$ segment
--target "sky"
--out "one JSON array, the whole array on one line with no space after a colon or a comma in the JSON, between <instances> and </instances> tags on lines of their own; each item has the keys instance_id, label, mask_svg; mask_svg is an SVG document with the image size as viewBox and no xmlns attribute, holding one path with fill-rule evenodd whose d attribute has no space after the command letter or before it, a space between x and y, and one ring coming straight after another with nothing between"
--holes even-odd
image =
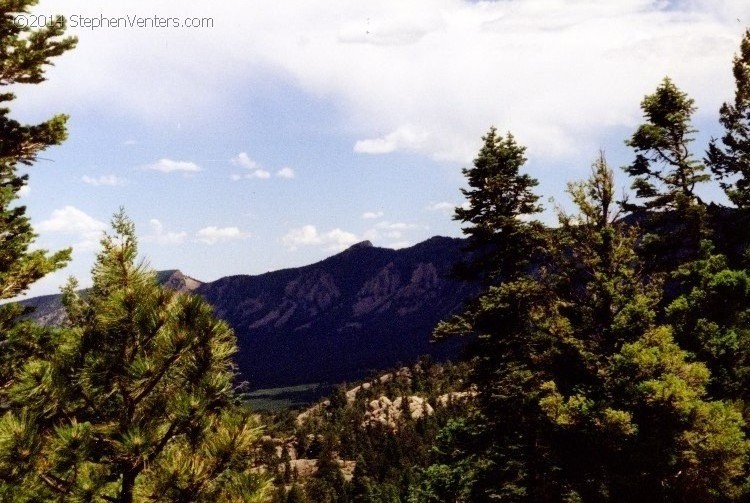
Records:
<instances>
[{"instance_id":1,"label":"sky","mask_svg":"<svg viewBox=\"0 0 750 503\"><path fill-rule=\"evenodd\" d=\"M565 182L586 178L598 151L604 150L623 190L630 184L619 169L634 158L624 142L643 120L640 103L667 75L696 101L694 155L702 157L708 139L721 135L717 110L733 96L732 59L750 19L748 0L514 0L306 1L276 0L189 2L173 0L41 0L31 16L17 22L39 23L46 16L61 14L69 18L69 33L78 37L78 47L53 61L44 84L13 87L12 117L31 124L61 112L69 115L69 138L63 145L46 150L29 170L30 182L21 199L39 236L35 246L51 250L72 246L74 259L68 267L35 283L28 295L55 293L70 275L86 286L100 239L120 206L136 224L141 253L155 270L177 269L204 282L235 274L255 274L313 263L366 239L381 247L406 248L434 235L461 236L461 226L451 219L452 208L463 203L461 169L470 166L490 125L512 133L527 150L526 170L539 180L538 191L548 209L542 218L552 224L555 206L566 206ZM724 202L719 190L709 185L702 189L705 198Z\"/></svg>"}]
</instances>

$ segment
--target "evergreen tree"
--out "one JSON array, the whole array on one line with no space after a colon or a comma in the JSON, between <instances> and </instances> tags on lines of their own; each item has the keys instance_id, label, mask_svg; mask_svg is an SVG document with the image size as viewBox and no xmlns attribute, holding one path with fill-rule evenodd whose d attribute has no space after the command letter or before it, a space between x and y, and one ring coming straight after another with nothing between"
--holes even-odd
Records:
<instances>
[{"instance_id":1,"label":"evergreen tree","mask_svg":"<svg viewBox=\"0 0 750 503\"><path fill-rule=\"evenodd\" d=\"M38 153L51 146L60 144L66 137L66 115L57 115L40 124L24 125L9 117L10 110L6 105L14 99L13 93L0 93L0 300L12 298L24 292L34 282L45 275L64 266L70 258L70 249L51 254L43 250L29 250L35 238L25 207L17 204L19 192L27 183L28 175L19 173L19 167L32 165L36 161ZM36 84L44 81L44 69L56 57L75 46L75 38L63 37L65 24L63 20L41 29L32 30L14 21L16 15L26 13L37 2L32 0L0 2L0 86L19 84ZM18 323L18 316L24 311L17 304L5 304L0 307L0 343L4 347L0 355L0 390L7 388L16 370L18 355L30 349L27 343L40 329L28 323Z\"/></svg>"},{"instance_id":2,"label":"evergreen tree","mask_svg":"<svg viewBox=\"0 0 750 503\"><path fill-rule=\"evenodd\" d=\"M298 484L293 484L287 495L286 499L286 503L308 503L308 500L304 492Z\"/></svg>"},{"instance_id":3,"label":"evergreen tree","mask_svg":"<svg viewBox=\"0 0 750 503\"><path fill-rule=\"evenodd\" d=\"M705 172L705 167L690 154L690 144L693 140L695 131L691 124L691 117L695 110L694 101L683 92L668 78L664 78L654 93L645 97L640 104L647 122L639 126L627 144L635 150L637 159L629 166L625 167L625 171L635 178L632 187L636 192L636 196L644 201L642 208L659 211L667 209L679 209L694 202L701 202L694 190L698 184L708 181L709 177Z\"/></svg>"},{"instance_id":4,"label":"evergreen tree","mask_svg":"<svg viewBox=\"0 0 750 503\"><path fill-rule=\"evenodd\" d=\"M456 207L453 219L468 225L463 228L463 233L469 236L469 248L477 253L465 272L470 277L476 278L489 274L490 279L497 274L508 274L518 270L520 265L526 262L534 251L534 242L528 238L531 224L523 219L542 211L541 206L537 204L539 197L532 192L539 182L527 174L521 174L520 170L527 160L524 156L525 148L517 144L513 135L509 133L504 137L497 135L496 128L492 127L483 138L484 143L472 167L462 169L470 188L461 190L468 203L467 207Z\"/></svg>"},{"instance_id":5,"label":"evergreen tree","mask_svg":"<svg viewBox=\"0 0 750 503\"><path fill-rule=\"evenodd\" d=\"M538 255L545 236L539 221L529 221L529 217L543 210L537 203L539 197L531 190L539 183L527 174L521 174L520 169L527 160L524 156L525 148L517 144L514 137L509 133L504 137L498 137L496 129L492 127L483 138L484 143L474 163L474 167L462 169L470 188L461 190L467 200L467 206L455 208L454 219L467 224L462 231L469 236L468 250L471 260L457 266L457 273L465 278L480 280L487 286L514 279L525 275L532 256ZM467 308L465 313L438 324L432 337L437 340L450 336L472 334L472 313L480 306L474 301Z\"/></svg>"},{"instance_id":6,"label":"evergreen tree","mask_svg":"<svg viewBox=\"0 0 750 503\"><path fill-rule=\"evenodd\" d=\"M719 145L715 139L711 140L707 154L707 162L714 174L719 178L721 186L733 204L740 208L750 207L750 30L746 30L740 48L740 52L734 57L733 72L736 84L734 103L724 103L720 110L720 121L725 130L725 134L721 139L723 146Z\"/></svg>"},{"instance_id":7,"label":"evergreen tree","mask_svg":"<svg viewBox=\"0 0 750 503\"><path fill-rule=\"evenodd\" d=\"M675 338L686 348L707 364L711 372L710 390L712 396L748 404L750 399L750 276L747 270L731 268L726 257L714 251L707 241L704 245L703 257L680 267L674 275L683 285L683 293L668 306L667 315L675 330Z\"/></svg>"},{"instance_id":8,"label":"evergreen tree","mask_svg":"<svg viewBox=\"0 0 750 503\"><path fill-rule=\"evenodd\" d=\"M633 163L623 169L633 178L632 188L641 204L623 202L623 208L639 215L644 231L643 239L639 245L643 258L647 257L647 264L651 270L668 271L675 265L695 259L700 252L701 242L709 236L706 220L706 208L694 189L710 179L703 164L694 158L690 151L695 132L691 123L691 117L695 110L694 101L678 88L669 78L665 78L653 94L645 96L641 104L646 122L638 127L626 144L634 149L636 157Z\"/></svg>"},{"instance_id":9,"label":"evergreen tree","mask_svg":"<svg viewBox=\"0 0 750 503\"><path fill-rule=\"evenodd\" d=\"M137 261L137 245L132 223L120 212L113 220L114 235L105 235L93 272L93 286L84 298L76 294L74 281L63 292L70 327L57 331L39 354L26 360L15 384L10 388L11 411L0 419L0 471L3 501L50 500L113 501L125 503L136 501L266 501L268 481L253 469L254 452L260 433L259 421L238 405L238 397L232 385L235 375L231 357L236 350L234 335L225 323L215 320L209 306L197 296L177 293L157 285L154 274Z\"/></svg>"},{"instance_id":10,"label":"evergreen tree","mask_svg":"<svg viewBox=\"0 0 750 503\"><path fill-rule=\"evenodd\" d=\"M471 378L478 391L478 414L468 420L462 456L448 464L434 465L430 469L448 477L442 485L434 485L435 475L425 479L433 490L469 493L468 501L731 501L742 497L747 449L742 418L731 403L713 400L707 393L710 373L704 364L690 360L690 355L675 342L672 327L657 325L657 308L661 299L661 283L656 279L641 274L642 265L634 250L636 234L617 222L612 173L601 155L588 182L570 185L569 190L580 212L574 216L560 215L561 227L550 247L549 259L531 274L490 288L468 320L479 339L472 349L475 365ZM466 472L476 474L469 488L458 484Z\"/></svg>"}]
</instances>

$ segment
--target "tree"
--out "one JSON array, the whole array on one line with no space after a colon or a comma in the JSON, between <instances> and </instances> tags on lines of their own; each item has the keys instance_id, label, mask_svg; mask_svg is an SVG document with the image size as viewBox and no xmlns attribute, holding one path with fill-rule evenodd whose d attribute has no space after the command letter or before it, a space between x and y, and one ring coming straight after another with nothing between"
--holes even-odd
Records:
<instances>
[{"instance_id":1,"label":"tree","mask_svg":"<svg viewBox=\"0 0 750 503\"><path fill-rule=\"evenodd\" d=\"M706 208L695 190L698 185L709 180L709 175L705 171L705 166L692 156L690 149L695 131L691 124L691 117L695 110L694 101L678 88L669 78L665 78L653 94L646 96L640 104L647 122L639 126L626 144L635 150L636 157L633 163L623 169L634 178L632 185L636 196L643 204L623 203L623 207L628 211L635 212L642 220L643 238L639 245L643 257L647 257L650 270L663 271L671 269L674 265L692 260L700 253L701 242L709 237Z\"/></svg>"},{"instance_id":2,"label":"tree","mask_svg":"<svg viewBox=\"0 0 750 503\"><path fill-rule=\"evenodd\" d=\"M490 278L498 274L508 274L518 270L520 264L525 263L533 252L535 243L528 238L532 225L523 219L542 211L541 206L537 204L539 197L531 191L539 182L527 174L521 174L520 170L527 160L524 156L525 148L517 144L513 135L509 133L504 137L498 136L496 128L492 127L483 138L484 143L472 167L461 170L467 179L469 189L460 189L468 203L468 207L456 207L453 219L468 225L462 231L469 236L469 248L477 252L472 263L466 270L470 277L489 273Z\"/></svg>"},{"instance_id":3,"label":"tree","mask_svg":"<svg viewBox=\"0 0 750 503\"><path fill-rule=\"evenodd\" d=\"M43 250L29 250L36 236L33 231L24 206L17 204L19 192L27 183L28 175L18 173L19 167L32 165L36 160L38 153L51 146L60 144L66 137L66 115L57 115L37 125L24 125L9 117L9 107L3 106L14 99L13 93L0 93L0 300L12 298L24 292L34 282L45 275L64 266L70 258L70 249L51 254ZM56 57L75 46L76 40L71 37L62 37L65 26L64 19L44 28L31 30L13 21L16 15L28 12L30 7L38 2L31 0L20 0L0 3L0 86L19 84L37 84L44 80L44 69ZM16 304L4 304L0 309L0 343L3 347L0 357L0 390L7 388L13 376L18 353L28 350L25 343L39 329L27 323L18 323L18 317L24 310Z\"/></svg>"},{"instance_id":4,"label":"tree","mask_svg":"<svg viewBox=\"0 0 750 503\"><path fill-rule=\"evenodd\" d=\"M632 187L636 192L637 197L644 200L643 208L650 210L678 209L700 200L695 191L697 185L709 180L709 176L705 173L705 166L691 156L689 147L695 132L691 124L691 117L695 110L694 101L678 88L669 78L665 77L654 93L645 97L640 104L647 122L639 126L631 138L625 143L634 149L637 155L635 161L631 165L624 168L627 173L635 178Z\"/></svg>"},{"instance_id":5,"label":"tree","mask_svg":"<svg viewBox=\"0 0 750 503\"><path fill-rule=\"evenodd\" d=\"M509 133L504 137L498 137L496 129L492 127L483 138L484 142L474 163L474 167L462 169L470 188L461 190L467 200L467 206L456 207L453 219L468 224L462 231L469 236L467 250L470 254L469 261L456 266L456 273L464 278L482 281L485 287L525 275L532 256L538 255L544 239L544 231L538 221L529 221L529 217L543 210L537 203L539 197L531 190L539 183L527 174L521 174L520 169L527 160L524 156L525 148L517 144L513 135ZM471 322L472 312L479 307L476 302L470 302L465 313L439 323L432 335L435 340L456 335L472 334Z\"/></svg>"},{"instance_id":6,"label":"tree","mask_svg":"<svg viewBox=\"0 0 750 503\"><path fill-rule=\"evenodd\" d=\"M74 281L63 291L69 326L54 333L51 340L38 342L44 349L25 361L16 384L10 388L11 411L0 419L0 475L4 481L3 501L23 501L30 495L43 500L115 501L121 503L137 501L265 501L268 487L266 477L253 470L254 451L261 432L258 420L240 406L233 382L235 375L231 357L236 351L234 335L226 324L215 319L209 306L197 296L177 293L157 285L154 273L137 261L137 244L132 223L121 212L113 218L113 235L105 235L93 272L93 286L84 297L76 293Z\"/></svg>"},{"instance_id":7,"label":"tree","mask_svg":"<svg viewBox=\"0 0 750 503\"><path fill-rule=\"evenodd\" d=\"M720 110L720 121L725 130L725 134L721 139L722 147L713 138L709 144L706 161L714 175L720 180L720 184L732 203L741 208L750 208L750 30L746 30L740 48L740 53L734 57L733 71L735 82L735 95L733 103L724 103Z\"/></svg>"},{"instance_id":8,"label":"tree","mask_svg":"<svg viewBox=\"0 0 750 503\"><path fill-rule=\"evenodd\" d=\"M710 389L712 396L747 404L750 399L750 310L750 276L747 270L730 268L726 257L715 252L709 243L705 243L704 257L682 266L675 272L675 276L683 285L683 292L666 309L668 319L675 329L675 337L685 349L690 351L707 364L711 372Z\"/></svg>"},{"instance_id":9,"label":"tree","mask_svg":"<svg viewBox=\"0 0 750 503\"><path fill-rule=\"evenodd\" d=\"M643 266L635 251L636 231L621 224L614 206L614 176L601 155L595 163L588 181L569 185L569 191L579 210L575 216L560 213L560 228L550 242L547 260L525 275L489 288L466 321L479 337L471 349L474 365L470 380L477 390L478 414L468 419L460 458L431 467L433 472L448 477L445 485L427 485L431 491L449 491L454 499L459 489L468 501L732 501L742 497L748 450L741 415L732 403L716 400L708 394L709 370L675 342L673 326L657 324L661 293L660 278L642 274ZM474 473L471 486L458 485L465 473Z\"/></svg>"}]
</instances>

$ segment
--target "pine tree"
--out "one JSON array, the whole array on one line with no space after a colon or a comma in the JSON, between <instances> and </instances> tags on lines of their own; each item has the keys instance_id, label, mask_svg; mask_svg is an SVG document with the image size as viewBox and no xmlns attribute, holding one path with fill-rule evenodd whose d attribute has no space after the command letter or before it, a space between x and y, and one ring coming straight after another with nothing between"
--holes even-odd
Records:
<instances>
[{"instance_id":1,"label":"pine tree","mask_svg":"<svg viewBox=\"0 0 750 503\"><path fill-rule=\"evenodd\" d=\"M483 138L484 143L472 167L462 169L470 189L461 189L469 205L457 207L453 219L468 225L463 228L464 234L468 235L470 250L476 251L473 261L466 270L467 276L474 277L489 274L491 282L493 276L512 273L532 255L535 243L529 237L532 224L523 219L543 211L537 203L539 197L532 192L539 182L527 174L521 174L520 170L527 160L524 156L525 148L517 144L513 135L509 133L504 137L497 135L496 128L492 127Z\"/></svg>"},{"instance_id":2,"label":"pine tree","mask_svg":"<svg viewBox=\"0 0 750 503\"><path fill-rule=\"evenodd\" d=\"M709 145L706 161L714 174L720 180L720 184L732 203L741 208L750 207L750 30L746 30L740 48L740 53L734 57L733 72L735 80L735 95L733 103L724 103L720 110L720 121L725 130L725 134L721 139L723 146L718 145L716 139L712 139Z\"/></svg>"},{"instance_id":3,"label":"pine tree","mask_svg":"<svg viewBox=\"0 0 750 503\"><path fill-rule=\"evenodd\" d=\"M643 239L639 246L651 270L662 271L669 270L675 265L695 259L701 248L701 242L709 237L706 208L696 191L696 187L710 179L703 164L694 158L690 150L696 131L692 128L691 117L695 110L694 101L678 88L669 78L665 78L654 93L645 97L641 104L646 122L638 127L626 144L634 149L636 157L633 163L623 168L633 179L632 188L641 204L622 202L626 210L636 213L641 220L644 231Z\"/></svg>"},{"instance_id":4,"label":"pine tree","mask_svg":"<svg viewBox=\"0 0 750 503\"><path fill-rule=\"evenodd\" d=\"M575 216L560 215L560 229L550 242L548 259L527 274L490 288L466 321L479 338L471 348L474 364L471 381L478 390L478 414L468 419L460 458L430 468L426 480L432 490L469 493L468 501L731 501L741 498L748 451L742 417L733 404L713 399L708 393L709 370L675 342L673 327L657 324L662 285L657 278L641 274L643 266L635 251L636 232L621 225L614 204L613 175L600 155L587 182L570 185L569 191L580 211ZM449 476L450 485L434 485L435 474ZM474 475L469 487L456 484L466 472Z\"/></svg>"},{"instance_id":5,"label":"pine tree","mask_svg":"<svg viewBox=\"0 0 750 503\"><path fill-rule=\"evenodd\" d=\"M73 281L63 293L70 326L57 331L41 353L25 361L16 384L10 389L11 411L0 419L0 475L5 483L2 501L25 501L20 495L32 495L43 500L115 501L122 503L137 501L236 501L265 502L268 486L266 478L253 470L254 453L260 433L259 421L240 406L233 384L235 373L231 357L236 350L234 335L225 323L215 320L210 307L197 296L177 293L157 285L154 274L137 261L137 244L132 223L121 212L113 218L113 235L105 235L93 272L93 286L85 296L77 295Z\"/></svg>"},{"instance_id":6,"label":"pine tree","mask_svg":"<svg viewBox=\"0 0 750 503\"><path fill-rule=\"evenodd\" d=\"M640 104L647 122L639 126L631 138L625 143L634 149L637 155L635 161L629 166L625 167L625 171L635 178L632 187L639 199L645 200L642 207L649 210L679 209L688 204L701 201L695 192L696 185L710 180L705 171L705 167L690 154L690 144L696 131L692 128L691 118L695 110L694 101L683 92L668 78L664 78L654 93L645 97Z\"/></svg>"},{"instance_id":7,"label":"pine tree","mask_svg":"<svg viewBox=\"0 0 750 503\"><path fill-rule=\"evenodd\" d=\"M553 284L558 299L555 311L547 316L557 318L559 346L551 380L542 386L550 392L538 403L552 421L550 444L567 489L584 500L709 501L737 499L742 493L742 479L747 452L740 415L729 402L716 401L708 395L709 371L703 363L691 361L690 354L676 343L673 326L657 326L657 311L661 294L660 282L641 274L642 266L633 249L637 236L633 228L623 226L609 207L614 195L612 174L601 155L588 182L568 186L580 213L574 218L561 214L561 242Z\"/></svg>"},{"instance_id":8,"label":"pine tree","mask_svg":"<svg viewBox=\"0 0 750 503\"><path fill-rule=\"evenodd\" d=\"M458 265L455 272L466 279L479 280L487 287L525 275L532 257L538 255L545 238L541 223L528 219L543 209L537 202L539 198L532 190L539 182L527 174L521 174L520 170L527 160L524 156L525 148L517 144L513 135L509 133L504 137L500 137L492 126L483 139L484 143L474 163L474 167L462 169L470 188L461 190L467 200L467 205L455 209L454 219L467 224L462 231L468 235L469 261ZM450 336L472 334L472 312L479 307L475 302L470 304L465 313L439 323L432 336L436 340Z\"/></svg>"},{"instance_id":9,"label":"pine tree","mask_svg":"<svg viewBox=\"0 0 750 503\"><path fill-rule=\"evenodd\" d=\"M37 159L38 153L51 146L60 144L66 137L66 115L57 115L37 125L24 125L9 117L10 109L6 106L0 106L0 300L12 298L24 292L34 282L45 275L64 266L70 258L70 249L51 254L43 250L29 250L35 236L24 206L18 205L19 191L27 185L28 175L19 173L19 167L32 165ZM0 86L19 84L36 84L44 81L44 69L56 57L75 46L75 38L63 38L65 24L61 17L59 22L38 30L30 30L13 21L16 15L26 13L37 2L32 0L20 0L0 3ZM18 323L18 316L24 311L17 304L4 304L0 309L0 343L3 347L0 357L0 390L7 388L14 374L18 353L29 350L27 343L39 329L27 323ZM5 105L14 99L13 93L1 93L0 105Z\"/></svg>"}]
</instances>

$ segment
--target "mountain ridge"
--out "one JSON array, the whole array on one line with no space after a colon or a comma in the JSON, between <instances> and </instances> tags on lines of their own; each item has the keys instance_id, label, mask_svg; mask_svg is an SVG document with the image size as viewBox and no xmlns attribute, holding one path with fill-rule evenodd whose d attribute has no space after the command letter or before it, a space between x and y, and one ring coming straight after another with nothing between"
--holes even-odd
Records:
<instances>
[{"instance_id":1,"label":"mountain ridge","mask_svg":"<svg viewBox=\"0 0 750 503\"><path fill-rule=\"evenodd\" d=\"M413 246L397 250L373 246L369 240L357 243L343 251L312 264L254 275L231 275L209 282L202 282L177 270L156 272L157 281L169 288L198 294L213 306L216 316L226 321L235 331L239 348L236 358L241 380L249 381L251 389L287 386L315 382L340 382L360 379L370 372L389 368L400 362L409 362L424 354L440 359L456 355L461 341L430 344L430 335L435 324L461 308L466 300L478 292L477 287L452 277L453 266L461 257L465 239L435 236ZM20 304L37 309L29 317L49 325L62 323L64 316L59 294L23 300Z\"/></svg>"}]
</instances>

